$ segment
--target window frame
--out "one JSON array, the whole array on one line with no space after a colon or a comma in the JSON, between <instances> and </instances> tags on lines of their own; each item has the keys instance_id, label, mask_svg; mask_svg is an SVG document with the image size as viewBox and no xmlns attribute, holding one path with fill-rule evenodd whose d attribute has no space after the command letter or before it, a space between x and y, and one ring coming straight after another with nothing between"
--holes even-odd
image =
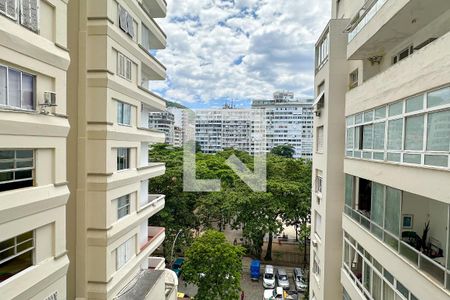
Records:
<instances>
[{"instance_id":1,"label":"window frame","mask_svg":"<svg viewBox=\"0 0 450 300\"><path fill-rule=\"evenodd\" d=\"M122 52L117 51L118 55L117 62L117 74L118 76L127 80L131 82L132 80L132 65L133 65L132 61L128 57L121 53ZM121 63L121 58L123 62L123 66Z\"/></svg>"},{"instance_id":2,"label":"window frame","mask_svg":"<svg viewBox=\"0 0 450 300\"><path fill-rule=\"evenodd\" d=\"M0 253L7 251L11 249L14 249L14 254L9 256L8 257L1 260L0 261L0 265L9 261L17 257L30 251L32 251L32 265L36 264L35 263L34 251L36 247L36 237L35 230L31 230L5 240L1 241L2 243L9 240L14 239L14 243L13 245L0 250ZM17 247L30 241L32 241L32 246L26 249L19 252L16 251L18 251ZM22 235L32 232L32 237L23 241L19 242L17 242L17 238Z\"/></svg>"},{"instance_id":3,"label":"window frame","mask_svg":"<svg viewBox=\"0 0 450 300\"><path fill-rule=\"evenodd\" d=\"M118 171L122 171L130 169L130 148L120 147L116 149L117 153L117 163L116 170ZM123 159L123 162L120 162L120 159ZM122 164L122 168L121 166Z\"/></svg>"},{"instance_id":4,"label":"window frame","mask_svg":"<svg viewBox=\"0 0 450 300\"><path fill-rule=\"evenodd\" d=\"M5 103L0 102L0 108L5 108L24 111L36 111L36 75L26 72L22 71L22 70L10 67L9 66L0 64L0 69L4 69L6 78L5 79L5 100L4 98ZM20 76L19 84L20 86L18 92L20 96L20 106L10 105L10 84L9 80L10 75L10 71L18 72ZM24 92L23 87L23 76L29 76L32 80L32 107L30 108L25 107L23 103L24 101L23 96Z\"/></svg>"},{"instance_id":5,"label":"window frame","mask_svg":"<svg viewBox=\"0 0 450 300\"><path fill-rule=\"evenodd\" d=\"M117 123L122 126L126 126L131 127L132 105L130 104L119 100L115 100L117 101ZM129 114L128 118L128 122L125 122L126 118L126 112ZM126 107L127 109L128 107L128 111L126 111ZM120 111L119 109L120 107Z\"/></svg>"},{"instance_id":6,"label":"window frame","mask_svg":"<svg viewBox=\"0 0 450 300\"><path fill-rule=\"evenodd\" d=\"M130 214L130 207L131 209L130 201L130 194L128 194L117 198L117 220L122 220L120 219L124 218ZM126 202L124 205L120 206L120 201L122 200L126 200ZM126 210L126 214L121 215L121 210L122 210L124 209Z\"/></svg>"},{"instance_id":7,"label":"window frame","mask_svg":"<svg viewBox=\"0 0 450 300\"><path fill-rule=\"evenodd\" d=\"M15 183L28 181L32 181L31 188L35 183L35 157L36 157L34 149L6 149L2 148L0 151L14 151L14 157L12 158L0 159L0 163L13 163L13 168L5 169L0 169L0 174L5 173L12 173L13 179L10 180L0 181L0 186L3 186L5 184ZM25 171L31 171L31 177L21 178L16 180L16 172L22 172ZM24 158L18 157L17 152L20 151L32 151L32 156ZM23 162L28 162L31 160L33 166L27 167L17 167L17 164ZM14 189L8 189L3 191L12 190L16 190Z\"/></svg>"}]
</instances>

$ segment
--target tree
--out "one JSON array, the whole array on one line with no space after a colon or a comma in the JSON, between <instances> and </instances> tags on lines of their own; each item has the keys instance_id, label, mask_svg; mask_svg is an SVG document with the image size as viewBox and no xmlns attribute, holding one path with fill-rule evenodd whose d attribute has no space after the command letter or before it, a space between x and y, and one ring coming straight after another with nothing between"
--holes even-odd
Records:
<instances>
[{"instance_id":1,"label":"tree","mask_svg":"<svg viewBox=\"0 0 450 300\"><path fill-rule=\"evenodd\" d=\"M274 155L281 156L287 158L293 158L295 151L294 147L291 145L285 144L287 145L280 145L275 147L271 149L270 153Z\"/></svg>"},{"instance_id":2,"label":"tree","mask_svg":"<svg viewBox=\"0 0 450 300\"><path fill-rule=\"evenodd\" d=\"M185 257L185 261L183 265L183 277L186 282L194 284L198 287L197 299L226 300L234 300L238 299L240 291L240 281L241 277L243 249L239 246L235 246L228 242L223 233L213 230L208 230L199 237L195 239L191 246L186 250Z\"/></svg>"}]
</instances>

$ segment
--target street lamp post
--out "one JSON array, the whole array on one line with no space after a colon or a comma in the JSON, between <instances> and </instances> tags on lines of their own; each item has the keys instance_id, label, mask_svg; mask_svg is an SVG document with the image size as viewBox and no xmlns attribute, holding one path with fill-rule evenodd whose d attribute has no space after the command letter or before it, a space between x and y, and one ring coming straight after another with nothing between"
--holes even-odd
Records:
<instances>
[{"instance_id":1,"label":"street lamp post","mask_svg":"<svg viewBox=\"0 0 450 300\"><path fill-rule=\"evenodd\" d=\"M178 237L182 231L182 229L180 229L176 235L174 240L173 243L171 250L170 263L170 267L172 266L173 260L173 254L176 241Z\"/></svg>"}]
</instances>

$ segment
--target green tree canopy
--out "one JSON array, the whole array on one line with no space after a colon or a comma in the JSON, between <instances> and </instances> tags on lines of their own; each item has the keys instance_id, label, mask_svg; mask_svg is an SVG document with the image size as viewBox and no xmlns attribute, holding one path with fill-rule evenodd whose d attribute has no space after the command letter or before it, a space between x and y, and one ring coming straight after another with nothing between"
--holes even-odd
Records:
<instances>
[{"instance_id":1,"label":"green tree canopy","mask_svg":"<svg viewBox=\"0 0 450 300\"><path fill-rule=\"evenodd\" d=\"M288 158L293 158L295 151L294 147L291 145L285 144L287 145L280 145L275 147L271 149L271 154L272 154Z\"/></svg>"},{"instance_id":2,"label":"green tree canopy","mask_svg":"<svg viewBox=\"0 0 450 300\"><path fill-rule=\"evenodd\" d=\"M242 267L242 258L244 251L240 246L235 246L228 242L222 232L212 230L208 230L199 237L195 239L191 246L185 251L185 261L183 265L183 277L186 282L197 285L198 291L196 299L225 300L234 300L238 299L240 291L240 283Z\"/></svg>"}]
</instances>

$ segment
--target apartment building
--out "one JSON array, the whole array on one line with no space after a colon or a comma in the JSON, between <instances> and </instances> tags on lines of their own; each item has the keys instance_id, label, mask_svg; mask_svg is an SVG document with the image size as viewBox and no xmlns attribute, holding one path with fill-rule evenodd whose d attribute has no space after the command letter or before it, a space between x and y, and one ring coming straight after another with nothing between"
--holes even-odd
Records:
<instances>
[{"instance_id":1,"label":"apartment building","mask_svg":"<svg viewBox=\"0 0 450 300\"><path fill-rule=\"evenodd\" d=\"M252 101L252 109L262 109L265 111L266 131L266 152L270 152L272 148L282 145L290 145L294 147L295 151L294 158L312 159L312 142L313 136L312 132L313 124L313 110L312 108L313 100L308 99L304 100L295 98L293 92L279 91L273 94L273 99L259 100Z\"/></svg>"},{"instance_id":2,"label":"apartment building","mask_svg":"<svg viewBox=\"0 0 450 300\"><path fill-rule=\"evenodd\" d=\"M163 132L165 135L165 143L172 145L174 144L175 132L175 121L174 116L171 112L167 111L161 112L153 112L149 113L148 120L148 127Z\"/></svg>"},{"instance_id":3,"label":"apartment building","mask_svg":"<svg viewBox=\"0 0 450 300\"><path fill-rule=\"evenodd\" d=\"M165 196L149 194L148 180L165 173L165 164L148 161L149 144L164 142L164 133L148 128L148 114L165 110L165 101L149 90L153 80L163 80L167 74L165 68L149 51L166 47L166 36L154 19L166 16L166 4L164 0L81 0L69 2L68 11L69 36L68 41L72 62L69 69L68 85L69 119L71 126L68 142L68 175L71 194L68 204L67 244L71 263L68 274L68 299L176 299L177 279L172 271L166 270L163 258L152 257L153 251L161 245L165 237L164 228L152 226L152 216L164 208Z\"/></svg>"},{"instance_id":4,"label":"apartment building","mask_svg":"<svg viewBox=\"0 0 450 300\"><path fill-rule=\"evenodd\" d=\"M66 175L66 138L69 131L69 123L67 117L66 84L66 73L70 62L67 47L67 29L66 22L67 0L18 0L14 1L0 1L0 299L66 299L66 276L69 263L66 248L66 204L69 197Z\"/></svg>"},{"instance_id":5,"label":"apartment building","mask_svg":"<svg viewBox=\"0 0 450 300\"><path fill-rule=\"evenodd\" d=\"M450 2L445 0L372 0L368 1L332 0L332 18L316 43L315 85L316 89L314 132L312 221L310 299L398 299L407 300L450 299L450 156Z\"/></svg>"},{"instance_id":6,"label":"apartment building","mask_svg":"<svg viewBox=\"0 0 450 300\"><path fill-rule=\"evenodd\" d=\"M254 110L248 109L243 109L225 108L223 109L203 109L195 111L195 140L200 146L203 153L215 153L221 151L226 148L232 148L250 153L260 152L265 143L261 145L264 141L261 134L264 130L264 114Z\"/></svg>"}]
</instances>

